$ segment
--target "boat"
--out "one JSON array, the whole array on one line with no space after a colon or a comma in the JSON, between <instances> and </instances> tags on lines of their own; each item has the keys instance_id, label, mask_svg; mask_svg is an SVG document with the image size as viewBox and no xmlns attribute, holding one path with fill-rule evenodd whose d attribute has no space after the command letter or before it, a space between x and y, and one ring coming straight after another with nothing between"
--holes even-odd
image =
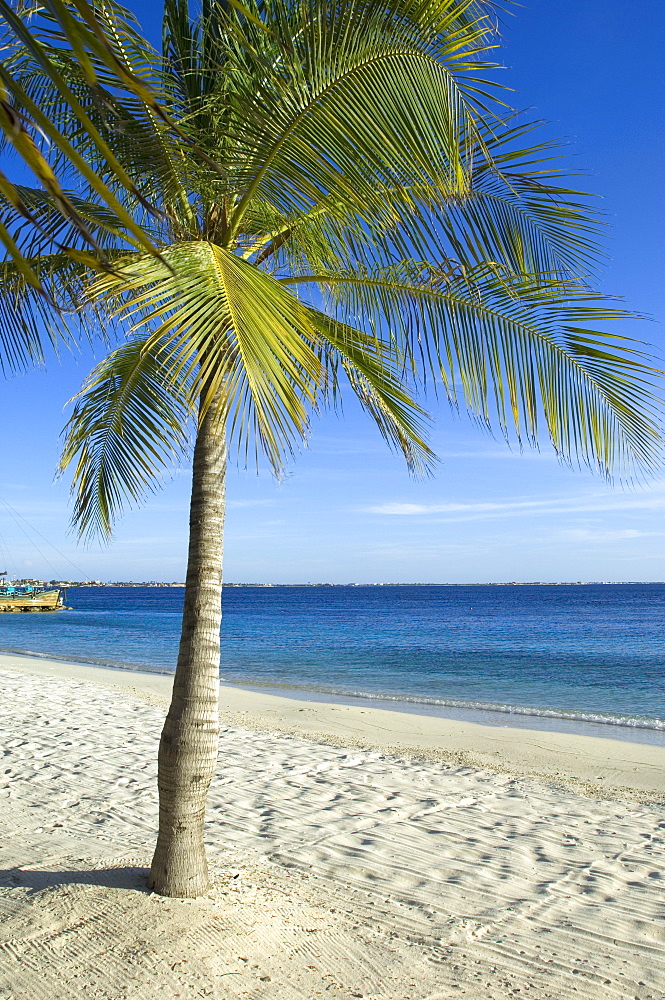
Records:
<instances>
[{"instance_id":1,"label":"boat","mask_svg":"<svg viewBox=\"0 0 665 1000\"><path fill-rule=\"evenodd\" d=\"M33 613L54 612L64 610L72 610L65 605L66 593L65 588L54 588L30 582L13 582L7 579L2 582L1 577L6 577L6 572L1 572L0 577L0 613Z\"/></svg>"}]
</instances>

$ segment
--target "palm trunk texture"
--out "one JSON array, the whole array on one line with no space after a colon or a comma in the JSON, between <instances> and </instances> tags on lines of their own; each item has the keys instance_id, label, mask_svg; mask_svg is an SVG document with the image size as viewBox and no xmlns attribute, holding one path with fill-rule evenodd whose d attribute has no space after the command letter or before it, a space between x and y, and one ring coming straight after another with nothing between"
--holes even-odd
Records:
<instances>
[{"instance_id":1,"label":"palm trunk texture","mask_svg":"<svg viewBox=\"0 0 665 1000\"><path fill-rule=\"evenodd\" d=\"M219 731L219 674L226 447L223 429L212 405L201 423L194 450L188 561L181 637L171 703L161 737L158 760L159 830L149 883L152 890L164 896L195 897L208 892L209 880L203 836L207 792L216 769Z\"/></svg>"}]
</instances>

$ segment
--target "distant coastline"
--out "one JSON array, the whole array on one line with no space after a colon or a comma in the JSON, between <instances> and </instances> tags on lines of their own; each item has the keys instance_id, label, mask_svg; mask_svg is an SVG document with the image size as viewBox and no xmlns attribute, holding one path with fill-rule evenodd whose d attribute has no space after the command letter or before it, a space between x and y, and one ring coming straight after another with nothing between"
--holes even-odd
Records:
<instances>
[{"instance_id":1,"label":"distant coastline","mask_svg":"<svg viewBox=\"0 0 665 1000\"><path fill-rule=\"evenodd\" d=\"M452 583L440 583L426 582L416 583L394 582L378 583L374 582L348 583L268 583L252 582L244 583L226 582L222 585L227 588L319 588L378 587L498 587L531 586L657 586L664 585L665 581L523 581ZM30 580L17 582L42 583L56 586L73 588L78 587L115 587L184 588L184 582L128 581L111 581L107 582L95 581L42 581Z\"/></svg>"}]
</instances>

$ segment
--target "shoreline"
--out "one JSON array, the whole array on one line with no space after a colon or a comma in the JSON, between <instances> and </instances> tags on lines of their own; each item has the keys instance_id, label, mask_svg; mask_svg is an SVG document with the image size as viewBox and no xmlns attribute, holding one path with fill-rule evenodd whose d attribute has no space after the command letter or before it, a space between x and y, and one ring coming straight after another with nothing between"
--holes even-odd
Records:
<instances>
[{"instance_id":1,"label":"shoreline","mask_svg":"<svg viewBox=\"0 0 665 1000\"><path fill-rule=\"evenodd\" d=\"M422 700L406 695L374 694L367 692L330 691L290 686L273 686L262 684L245 684L220 677L220 687L229 690L235 689L305 702L317 702L377 709L414 715L453 720L491 727L508 727L533 731L585 736L665 747L665 730L660 719L635 716L636 723L615 721L601 712L578 712L528 706L473 702ZM5 657L34 661L104 670L114 673L172 678L172 671L130 663L89 660L83 657L70 657L0 646L0 661ZM659 725L648 725L651 720Z\"/></svg>"},{"instance_id":2,"label":"shoreline","mask_svg":"<svg viewBox=\"0 0 665 1000\"><path fill-rule=\"evenodd\" d=\"M436 761L452 761L461 765L567 783L586 794L604 797L628 797L648 801L665 801L665 747L640 742L506 725L488 725L470 721L375 706L370 703L318 700L240 687L221 683L220 688L221 725L241 725L249 729L302 737L335 746L376 750ZM173 675L111 668L21 654L0 654L0 670L81 682L130 693L153 705L167 708Z\"/></svg>"}]
</instances>

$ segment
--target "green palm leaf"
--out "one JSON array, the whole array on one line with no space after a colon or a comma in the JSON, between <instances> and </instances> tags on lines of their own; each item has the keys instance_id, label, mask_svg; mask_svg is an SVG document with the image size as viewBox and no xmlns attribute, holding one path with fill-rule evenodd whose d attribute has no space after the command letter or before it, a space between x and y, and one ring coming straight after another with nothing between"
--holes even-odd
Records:
<instances>
[{"instance_id":1,"label":"green palm leaf","mask_svg":"<svg viewBox=\"0 0 665 1000\"><path fill-rule=\"evenodd\" d=\"M174 393L176 358L173 353L149 348L147 341L137 339L113 352L93 370L76 400L74 410L66 428L60 471L75 463L72 485L75 501L73 518L81 533L110 538L112 523L127 502L136 501L158 485L160 476L186 452L189 438L187 431L191 416L189 383L179 383L179 391Z\"/></svg>"},{"instance_id":2,"label":"green palm leaf","mask_svg":"<svg viewBox=\"0 0 665 1000\"><path fill-rule=\"evenodd\" d=\"M97 302L108 297L116 301L116 314L125 322L132 322L134 330L146 328L152 330L153 343L160 343L177 358L177 371L185 378L194 377L196 390L203 395L203 412L223 386L231 435L237 435L242 447L246 449L248 430L256 434L273 464L278 467L282 453L292 451L293 443L307 428L307 404L313 403L323 379L321 361L302 332L313 333L305 311L289 292L268 275L214 244L202 242L176 245L163 252L163 261L147 256L117 266L114 273L99 278L89 290L89 301Z\"/></svg>"},{"instance_id":3,"label":"green palm leaf","mask_svg":"<svg viewBox=\"0 0 665 1000\"><path fill-rule=\"evenodd\" d=\"M438 460L426 443L428 415L413 399L414 385L409 393L406 387L409 381L405 355L396 350L394 343L387 342L331 318L318 310L311 310L309 316L322 337L321 349L332 381L327 390L334 396L340 389L338 373L341 369L362 406L374 420L385 441L403 455L410 471L416 475L425 475L432 471Z\"/></svg>"},{"instance_id":4,"label":"green palm leaf","mask_svg":"<svg viewBox=\"0 0 665 1000\"><path fill-rule=\"evenodd\" d=\"M440 54L438 58L430 52L431 36L405 19L399 22L387 5L355 0L330 17L311 4L284 10L275 27L282 32L281 46L268 35L255 38L264 76L259 94L256 89L257 71L246 74L247 85L238 82L228 128L234 144L229 153L235 187L242 192L229 224L234 233L255 196L262 197L286 213L305 211L333 193L362 216L389 217L391 201L402 208L411 201L407 187L423 185L440 196L462 195L468 190L471 146L477 133L472 103ZM377 185L392 191L392 199L377 198ZM270 60L272 72L266 77L265 63Z\"/></svg>"},{"instance_id":5,"label":"green palm leaf","mask_svg":"<svg viewBox=\"0 0 665 1000\"><path fill-rule=\"evenodd\" d=\"M415 262L404 263L375 273L334 274L282 279L287 284L307 284L314 281L329 294L340 315L362 316L369 333L385 329L410 352L414 364L425 364L455 404L460 400L489 426L497 424L506 436L513 430L521 440L536 444L542 424L558 454L565 460L579 460L609 475L613 469L629 475L634 468L652 472L663 459L656 384L659 373L645 366L643 346L598 327L633 315L615 308L611 300L575 286L511 276L495 268L482 267L462 274L437 270Z\"/></svg>"}]
</instances>

